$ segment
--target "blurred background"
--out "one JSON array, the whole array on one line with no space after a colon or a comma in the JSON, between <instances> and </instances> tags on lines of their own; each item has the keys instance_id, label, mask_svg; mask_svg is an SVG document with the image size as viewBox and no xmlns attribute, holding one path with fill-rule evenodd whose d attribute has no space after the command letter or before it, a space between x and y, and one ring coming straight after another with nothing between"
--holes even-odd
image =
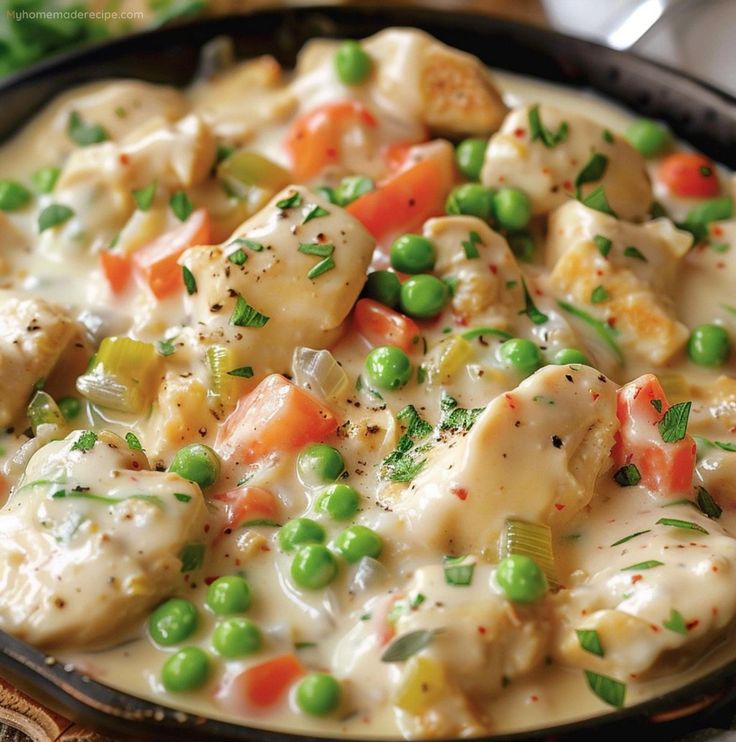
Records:
<instances>
[{"instance_id":1,"label":"blurred background","mask_svg":"<svg viewBox=\"0 0 736 742\"><path fill-rule=\"evenodd\" d=\"M442 8L449 12L467 10L493 14L529 23L549 26L570 34L596 40L616 48L629 50L660 61L736 94L736 46L732 39L736 24L736 0L394 0L383 2L358 0L352 4L387 5L408 4ZM0 0L0 75L7 75L45 57L85 43L199 16L221 14L287 4L276 0ZM325 4L348 4L333 0L321 0ZM313 4L299 0L288 4Z\"/></svg>"}]
</instances>

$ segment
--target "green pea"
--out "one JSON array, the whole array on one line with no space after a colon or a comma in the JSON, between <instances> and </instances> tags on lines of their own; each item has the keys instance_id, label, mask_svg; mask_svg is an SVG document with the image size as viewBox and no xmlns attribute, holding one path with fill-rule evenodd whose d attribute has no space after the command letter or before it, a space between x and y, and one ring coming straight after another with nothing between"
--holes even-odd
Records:
<instances>
[{"instance_id":1,"label":"green pea","mask_svg":"<svg viewBox=\"0 0 736 742\"><path fill-rule=\"evenodd\" d=\"M172 692L181 692L195 690L203 686L207 680L210 668L209 658L205 651L198 647L185 647L177 652L167 659L163 666L161 676L162 682L166 690Z\"/></svg>"},{"instance_id":2,"label":"green pea","mask_svg":"<svg viewBox=\"0 0 736 742\"><path fill-rule=\"evenodd\" d=\"M383 546L382 538L373 530L363 525L353 525L341 532L335 542L335 547L348 562L356 562L365 557L377 558L381 553Z\"/></svg>"},{"instance_id":3,"label":"green pea","mask_svg":"<svg viewBox=\"0 0 736 742\"><path fill-rule=\"evenodd\" d=\"M447 198L445 209L448 214L455 215L468 215L475 216L487 221L491 220L493 216L493 202L494 190L475 183L468 183L456 187Z\"/></svg>"},{"instance_id":4,"label":"green pea","mask_svg":"<svg viewBox=\"0 0 736 742\"><path fill-rule=\"evenodd\" d=\"M213 633L212 642L214 648L222 657L233 658L252 654L260 649L263 643L261 631L256 624L247 618L239 617L231 617L218 624Z\"/></svg>"},{"instance_id":5,"label":"green pea","mask_svg":"<svg viewBox=\"0 0 736 742\"><path fill-rule=\"evenodd\" d=\"M518 233L509 234L507 238L510 247L515 256L523 262L532 262L536 249L534 240L528 232L516 232Z\"/></svg>"},{"instance_id":6,"label":"green pea","mask_svg":"<svg viewBox=\"0 0 736 742\"><path fill-rule=\"evenodd\" d=\"M5 211L11 211L19 209L26 205L31 199L32 195L28 189L16 181L8 180L0 180L0 210Z\"/></svg>"},{"instance_id":7,"label":"green pea","mask_svg":"<svg viewBox=\"0 0 736 742\"><path fill-rule=\"evenodd\" d=\"M531 218L531 202L524 192L516 188L502 188L493 195L493 208L496 219L501 227L510 230L517 230L524 229L528 224Z\"/></svg>"},{"instance_id":8,"label":"green pea","mask_svg":"<svg viewBox=\"0 0 736 742\"><path fill-rule=\"evenodd\" d=\"M345 207L362 195L374 189L374 183L370 178L358 175L344 177L335 191L336 204Z\"/></svg>"},{"instance_id":9,"label":"green pea","mask_svg":"<svg viewBox=\"0 0 736 742\"><path fill-rule=\"evenodd\" d=\"M552 362L556 365L562 365L579 364L588 366L592 365L586 355L576 348L562 348L554 356Z\"/></svg>"},{"instance_id":10,"label":"green pea","mask_svg":"<svg viewBox=\"0 0 736 742\"><path fill-rule=\"evenodd\" d=\"M336 480L343 472L345 468L345 462L339 451L333 447L326 444L312 444L301 451L297 459L297 467L300 477L307 482L316 482L324 483Z\"/></svg>"},{"instance_id":11,"label":"green pea","mask_svg":"<svg viewBox=\"0 0 736 742\"><path fill-rule=\"evenodd\" d=\"M208 446L198 443L188 445L180 449L175 455L169 467L169 471L178 474L185 479L197 483L203 489L213 484L219 476L220 470L220 462L216 452Z\"/></svg>"},{"instance_id":12,"label":"green pea","mask_svg":"<svg viewBox=\"0 0 736 742\"><path fill-rule=\"evenodd\" d=\"M632 123L626 131L625 136L626 140L646 158L651 158L663 153L669 146L671 139L668 131L664 126L652 120L643 118Z\"/></svg>"},{"instance_id":13,"label":"green pea","mask_svg":"<svg viewBox=\"0 0 736 742\"><path fill-rule=\"evenodd\" d=\"M158 645L169 646L182 642L191 636L197 628L198 622L198 615L197 610L193 603L185 599L179 598L172 598L159 605L150 615L148 625L150 636Z\"/></svg>"},{"instance_id":14,"label":"green pea","mask_svg":"<svg viewBox=\"0 0 736 742\"><path fill-rule=\"evenodd\" d=\"M301 680L296 689L295 698L300 709L306 713L315 716L324 716L337 708L340 702L341 690L339 683L332 675L314 672L309 674Z\"/></svg>"},{"instance_id":15,"label":"green pea","mask_svg":"<svg viewBox=\"0 0 736 742\"><path fill-rule=\"evenodd\" d=\"M206 604L215 614L231 614L247 611L251 604L251 588L245 579L236 575L218 577L208 588L206 598Z\"/></svg>"},{"instance_id":16,"label":"green pea","mask_svg":"<svg viewBox=\"0 0 736 742\"><path fill-rule=\"evenodd\" d=\"M436 251L432 242L427 238L414 234L404 234L393 242L390 251L391 266L396 270L405 273L415 274L433 270L436 259Z\"/></svg>"},{"instance_id":17,"label":"green pea","mask_svg":"<svg viewBox=\"0 0 736 742\"><path fill-rule=\"evenodd\" d=\"M404 386L412 376L412 365L407 355L400 349L394 346L379 346L370 351L365 360L364 364L368 378L371 384L379 388L389 390L396 390Z\"/></svg>"},{"instance_id":18,"label":"green pea","mask_svg":"<svg viewBox=\"0 0 736 742\"><path fill-rule=\"evenodd\" d=\"M314 590L321 589L334 580L337 575L338 569L337 561L331 551L325 546L321 544L308 544L300 547L291 564L291 577L296 585L305 589Z\"/></svg>"},{"instance_id":19,"label":"green pea","mask_svg":"<svg viewBox=\"0 0 736 742\"><path fill-rule=\"evenodd\" d=\"M689 211L685 220L685 224L690 225L700 225L705 226L711 222L729 219L733 216L733 199L730 197L719 197L702 201L695 206Z\"/></svg>"},{"instance_id":20,"label":"green pea","mask_svg":"<svg viewBox=\"0 0 736 742\"><path fill-rule=\"evenodd\" d=\"M727 362L731 352L731 343L728 333L722 326L713 324L704 324L695 328L690 335L687 348L688 354L692 361L699 365L709 367L718 367Z\"/></svg>"},{"instance_id":21,"label":"green pea","mask_svg":"<svg viewBox=\"0 0 736 742\"><path fill-rule=\"evenodd\" d=\"M363 291L363 295L380 302L385 305L394 308L398 305L400 296L401 284L396 274L387 270L372 271L368 276Z\"/></svg>"},{"instance_id":22,"label":"green pea","mask_svg":"<svg viewBox=\"0 0 736 742\"><path fill-rule=\"evenodd\" d=\"M309 543L316 543L320 544L324 542L326 538L326 534L324 529L320 524L313 520L302 517L293 519L284 525L280 530L278 536L279 547L285 552L289 552L301 545Z\"/></svg>"},{"instance_id":23,"label":"green pea","mask_svg":"<svg viewBox=\"0 0 736 742\"><path fill-rule=\"evenodd\" d=\"M488 144L488 140L483 138L470 138L464 140L457 145L455 152L455 158L459 169L464 176L470 180L479 180L485 157L486 151Z\"/></svg>"},{"instance_id":24,"label":"green pea","mask_svg":"<svg viewBox=\"0 0 736 742\"><path fill-rule=\"evenodd\" d=\"M526 555L511 555L502 560L499 564L496 571L496 580L509 600L520 603L531 603L542 597L546 591L547 585L545 575L535 561Z\"/></svg>"},{"instance_id":25,"label":"green pea","mask_svg":"<svg viewBox=\"0 0 736 742\"><path fill-rule=\"evenodd\" d=\"M442 312L450 296L449 288L445 282L430 274L421 274L410 278L402 283L400 297L400 304L402 311L413 317L420 318L432 318Z\"/></svg>"},{"instance_id":26,"label":"green pea","mask_svg":"<svg viewBox=\"0 0 736 742\"><path fill-rule=\"evenodd\" d=\"M346 520L354 516L358 509L360 498L358 493L354 488L349 485L340 483L331 485L323 490L317 502L317 508L328 515L335 520Z\"/></svg>"},{"instance_id":27,"label":"green pea","mask_svg":"<svg viewBox=\"0 0 736 742\"><path fill-rule=\"evenodd\" d=\"M81 404L80 400L74 397L68 396L58 400L57 404L62 414L66 420L71 420L77 417L81 411Z\"/></svg>"},{"instance_id":28,"label":"green pea","mask_svg":"<svg viewBox=\"0 0 736 742\"><path fill-rule=\"evenodd\" d=\"M340 44L335 54L334 61L335 70L341 82L346 85L358 85L364 82L370 74L372 69L372 61L370 57L363 49L359 42L352 40L347 40Z\"/></svg>"},{"instance_id":29,"label":"green pea","mask_svg":"<svg viewBox=\"0 0 736 742\"><path fill-rule=\"evenodd\" d=\"M533 342L529 340L521 338L512 338L504 342L499 346L498 355L503 364L514 369L525 376L531 375L543 365L543 360L541 352L538 346Z\"/></svg>"}]
</instances>

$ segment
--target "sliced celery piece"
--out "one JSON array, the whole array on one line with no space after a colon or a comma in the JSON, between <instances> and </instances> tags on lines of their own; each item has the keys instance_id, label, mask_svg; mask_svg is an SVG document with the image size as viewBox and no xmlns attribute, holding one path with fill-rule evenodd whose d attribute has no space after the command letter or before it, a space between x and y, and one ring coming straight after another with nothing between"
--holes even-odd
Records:
<instances>
[{"instance_id":1,"label":"sliced celery piece","mask_svg":"<svg viewBox=\"0 0 736 742\"><path fill-rule=\"evenodd\" d=\"M77 379L77 390L94 404L124 412L140 413L150 405L157 387L157 375L159 370L160 358L153 344L143 342L125 337L108 337L103 340L88 371Z\"/></svg>"},{"instance_id":2,"label":"sliced celery piece","mask_svg":"<svg viewBox=\"0 0 736 742\"><path fill-rule=\"evenodd\" d=\"M255 211L263 207L274 194L289 184L291 180L289 173L279 165L257 153L242 149L229 156L218 165L217 174L230 194L248 203L251 210Z\"/></svg>"},{"instance_id":3,"label":"sliced celery piece","mask_svg":"<svg viewBox=\"0 0 736 742\"><path fill-rule=\"evenodd\" d=\"M550 586L557 587L559 583L557 578L555 562L552 544L552 536L550 527L545 524L533 523L520 520L508 519L505 525L500 544L501 559L511 555L521 555L529 557L534 560L544 573Z\"/></svg>"},{"instance_id":4,"label":"sliced celery piece","mask_svg":"<svg viewBox=\"0 0 736 742\"><path fill-rule=\"evenodd\" d=\"M235 366L231 349L221 345L213 345L208 348L206 353L207 363L210 374L210 380L208 394L210 398L224 408L230 404L233 392L234 378L228 374Z\"/></svg>"}]
</instances>

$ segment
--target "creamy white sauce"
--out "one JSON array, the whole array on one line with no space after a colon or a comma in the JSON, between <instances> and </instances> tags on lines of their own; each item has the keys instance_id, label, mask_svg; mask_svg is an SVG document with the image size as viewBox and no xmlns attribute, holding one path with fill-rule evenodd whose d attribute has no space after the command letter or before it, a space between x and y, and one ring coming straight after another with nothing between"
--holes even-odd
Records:
<instances>
[{"instance_id":1,"label":"creamy white sauce","mask_svg":"<svg viewBox=\"0 0 736 742\"><path fill-rule=\"evenodd\" d=\"M92 171L22 210L0 215L1 288L26 291L62 306L87 329L80 347L50 366L46 389L57 398L73 392L91 349L105 336L126 334L149 343L171 338L177 352L161 360L150 417L88 406L71 426L137 433L153 465L166 467L181 444L197 441L215 445L223 411L206 399L210 378L203 352L213 342L231 346L234 366L254 365L255 377L233 381L234 399L249 391L268 373L291 373L291 350L297 346L331 347L351 386L328 401L343 427L330 440L345 456L348 480L363 496L356 522L376 529L383 536L382 571L371 585L355 587L355 567L342 563L337 579L323 591L300 591L289 578L291 556L280 551L272 527L239 528L209 547L204 566L180 584L159 586L146 609L173 593L198 605L200 625L185 644L202 646L213 657L210 679L201 690L173 694L162 688L160 667L173 650L156 647L147 636L139 609L125 627L129 642L97 651L52 636L32 638L92 677L119 689L185 710L241 723L329 736L428 737L530 729L601 714L609 709L587 689L582 667L627 682L626 705L656 697L733 659L731 573L736 566L736 487L730 484L730 452L712 452L695 474L724 508L720 521L709 521L688 505L671 506L642 487L621 488L613 481L609 453L615 430L614 387L650 370L663 376L670 402L693 399L690 432L718 441L734 441L736 417L732 361L718 372L693 365L679 346L655 365L647 355L647 337L632 335L624 365L554 302L590 276L572 276L569 291L559 261L579 237L546 247L556 260L518 266L501 235L483 233L483 258L511 287L485 278L471 299L486 293L491 299L462 323L462 293L439 319L421 324L430 353L411 355L415 364L440 357L439 342L470 327L492 325L535 340L551 354L560 347L581 346L613 382L585 368L548 367L513 392L519 411L510 414L502 397L522 380L498 363L498 339L472 343L472 353L456 372L386 394L386 404L353 389L370 346L351 326L349 315L370 259L372 240L353 219L306 189L283 191L334 212L302 226L302 211L286 216L272 203L248 221L243 205L223 197L219 182L189 161L187 188L196 207L208 207L213 218L212 243L229 242L230 233L262 241L270 250L251 254L240 275L217 248L193 248L182 259L198 278L198 294L157 300L137 276L119 296L112 295L99 269L99 253L116 233L130 251L178 223L166 204L173 187L158 193L147 224L130 199L130 174ZM98 83L63 95L0 150L0 176L27 181L36 168L61 164L73 149L64 130L71 109L106 127L112 161L141 139L137 126L154 124L152 174L193 145L190 139L163 151L170 125L190 110L187 96L133 83ZM716 226L727 252L698 247L681 259L668 253L670 237L652 241L652 262L662 259L662 271L633 277L654 308L685 328L717 320L734 336L733 291L736 232L732 222ZM510 515L538 519L552 526L559 579L566 589L519 613L505 600L493 576L495 558L476 543L492 541ZM403 102L391 86L390 64L416 75L412 54L432 46L424 37L406 35L403 57L386 61L386 86L352 95L376 113L378 128L343 143L344 158L314 181L336 183L346 171L382 175L381 144L418 140L424 128L413 85ZM376 640L390 603L420 591L427 603L397 619L397 634L420 628L447 629L427 652L447 669L448 689L426 716L413 716L392 706L405 666L382 664ZM268 712L249 709L227 692L237 674L271 657L295 652L306 669L332 672L343 684L340 712L319 720L302 714L289 694ZM433 425L438 424L441 393L455 396L463 408L489 407L465 440L438 442L440 452L421 476L412 495L377 480L377 469L399 440L394 414L410 403ZM276 75L248 104L274 113L236 142L289 166L282 142L293 116L349 94L331 72L332 45L314 47L294 85L284 88ZM251 658L218 659L210 646L216 619L203 605L210 578L243 571L255 595L247 615L264 630L264 648ZM232 490L245 474L277 496L280 522L305 514L320 521L332 541L343 527L313 510L320 488L299 482L292 453L248 467L231 458L207 496ZM585 116L619 136L631 121L629 113L592 95L497 72L493 76L509 108L536 103L552 105L566 116ZM569 644L571 631L601 609L657 625L656 637L642 639L643 677L626 677L626 646L610 645L606 667ZM472 261L447 259L467 223L440 220L424 227L440 252L436 273L474 282ZM459 499L446 502L448 486L477 492L489 482L530 499L522 505L490 503L469 518ZM478 559L472 587L444 585L439 564L457 537ZM319 242L318 230L335 246L336 268L319 283L300 280L311 259L294 251L300 239ZM198 146L211 153L210 128L231 132L240 112L216 107L217 80L208 104L199 89L192 96L204 124ZM16 431L1 439L8 491L16 487L26 463L22 413ZM228 322L235 300L234 290L275 319L263 329L240 330ZM35 224L39 210L61 197L76 210L72 220L39 236ZM523 274L549 324L536 327L520 316ZM656 180L656 161L648 165L656 197L679 219L697 200L672 198ZM627 565L675 552L683 545L682 558L632 579ZM654 525L661 516L695 520L709 531L708 537ZM691 622L695 641L660 626L674 607ZM102 487L111 463L89 458L95 486ZM221 506L214 503L206 528L210 534L222 528ZM611 543L640 529L654 532L613 550ZM558 433L581 457L550 447L549 439ZM158 495L170 490L170 475L152 474ZM1 555L0 577L13 581L12 559ZM559 416L538 407L549 400L565 407ZM1 617L1 627L21 635L26 630ZM495 690L485 695L473 683L476 676ZM86 566L99 578L104 564L95 560ZM179 551L175 536L166 534L172 557ZM164 537L153 525L141 538ZM21 525L38 530L30 513ZM578 378L573 394L564 374ZM371 43L380 56L385 40ZM7 520L0 533L13 536ZM265 284L252 283L262 270ZM374 266L386 261L377 251Z\"/></svg>"}]
</instances>

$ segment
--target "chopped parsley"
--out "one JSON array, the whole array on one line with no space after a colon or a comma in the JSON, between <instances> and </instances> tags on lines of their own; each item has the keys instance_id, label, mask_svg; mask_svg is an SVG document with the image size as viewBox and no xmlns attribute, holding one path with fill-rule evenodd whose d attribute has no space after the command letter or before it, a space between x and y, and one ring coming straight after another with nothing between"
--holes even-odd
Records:
<instances>
[{"instance_id":1,"label":"chopped parsley","mask_svg":"<svg viewBox=\"0 0 736 742\"><path fill-rule=\"evenodd\" d=\"M668 620L662 621L662 625L669 630L682 635L687 635L687 625L681 613L672 607Z\"/></svg>"},{"instance_id":2,"label":"chopped parsley","mask_svg":"<svg viewBox=\"0 0 736 742\"><path fill-rule=\"evenodd\" d=\"M539 104L536 104L529 109L528 116L528 122L530 131L531 141L541 140L545 147L552 148L566 140L568 136L569 130L568 122L563 121L556 132L553 132L542 123L539 108Z\"/></svg>"},{"instance_id":3,"label":"chopped parsley","mask_svg":"<svg viewBox=\"0 0 736 742\"><path fill-rule=\"evenodd\" d=\"M400 662L406 660L423 649L431 643L437 631L420 629L400 636L392 641L381 656L381 661L387 663Z\"/></svg>"},{"instance_id":4,"label":"chopped parsley","mask_svg":"<svg viewBox=\"0 0 736 742\"><path fill-rule=\"evenodd\" d=\"M577 176L575 182L576 198L580 198L582 185L600 180L604 175L608 165L608 157L600 153L593 153L586 164Z\"/></svg>"},{"instance_id":5,"label":"chopped parsley","mask_svg":"<svg viewBox=\"0 0 736 742\"><path fill-rule=\"evenodd\" d=\"M252 378L254 374L252 366L243 366L232 370L227 372L227 375L243 378Z\"/></svg>"},{"instance_id":6,"label":"chopped parsley","mask_svg":"<svg viewBox=\"0 0 736 742\"><path fill-rule=\"evenodd\" d=\"M76 441L72 446L71 450L79 450L83 452L91 451L98 439L97 434L93 431L86 430L88 431L82 431Z\"/></svg>"},{"instance_id":7,"label":"chopped parsley","mask_svg":"<svg viewBox=\"0 0 736 742\"><path fill-rule=\"evenodd\" d=\"M327 243L301 243L298 248L298 251L304 254L317 256L323 258L308 271L307 276L310 279L314 279L327 272L335 268L335 264L333 256L334 250L334 245Z\"/></svg>"},{"instance_id":8,"label":"chopped parsley","mask_svg":"<svg viewBox=\"0 0 736 742\"><path fill-rule=\"evenodd\" d=\"M167 357L175 353L176 349L174 343L175 338L170 338L172 339L167 339L156 341L155 346L158 353L163 357Z\"/></svg>"},{"instance_id":9,"label":"chopped parsley","mask_svg":"<svg viewBox=\"0 0 736 742\"><path fill-rule=\"evenodd\" d=\"M651 532L651 529L646 529L644 530L635 532L624 537L616 541L609 546L615 547L623 544L641 535Z\"/></svg>"},{"instance_id":10,"label":"chopped parsley","mask_svg":"<svg viewBox=\"0 0 736 742\"><path fill-rule=\"evenodd\" d=\"M462 242L462 246L464 250L466 258L471 259L475 259L481 257L476 245L483 243L477 232L471 231L469 234L468 240Z\"/></svg>"},{"instance_id":11,"label":"chopped parsley","mask_svg":"<svg viewBox=\"0 0 736 742\"><path fill-rule=\"evenodd\" d=\"M577 629L576 632L581 648L590 653L600 657L604 657L604 653L598 632L592 629Z\"/></svg>"},{"instance_id":12,"label":"chopped parsley","mask_svg":"<svg viewBox=\"0 0 736 742\"><path fill-rule=\"evenodd\" d=\"M52 192L60 174L61 170L57 167L49 166L38 170L31 175L31 180L35 188L39 193L46 194Z\"/></svg>"},{"instance_id":13,"label":"chopped parsley","mask_svg":"<svg viewBox=\"0 0 736 742\"><path fill-rule=\"evenodd\" d=\"M618 217L609 204L603 186L599 186L580 201L589 208L596 210L614 217Z\"/></svg>"},{"instance_id":14,"label":"chopped parsley","mask_svg":"<svg viewBox=\"0 0 736 742\"><path fill-rule=\"evenodd\" d=\"M88 146L106 141L108 137L106 130L100 124L92 123L86 123L77 111L72 111L70 115L67 127L67 133L70 139L80 146Z\"/></svg>"},{"instance_id":15,"label":"chopped parsley","mask_svg":"<svg viewBox=\"0 0 736 742\"><path fill-rule=\"evenodd\" d=\"M230 323L237 326L246 327L254 327L259 328L265 326L271 318L259 312L246 301L241 295L237 295L236 304L230 319Z\"/></svg>"},{"instance_id":16,"label":"chopped parsley","mask_svg":"<svg viewBox=\"0 0 736 742\"><path fill-rule=\"evenodd\" d=\"M306 215L303 220L302 224L305 224L314 219L326 216L330 214L330 212L319 205L315 205Z\"/></svg>"},{"instance_id":17,"label":"chopped parsley","mask_svg":"<svg viewBox=\"0 0 736 742\"><path fill-rule=\"evenodd\" d=\"M442 431L450 430L453 431L466 431L470 429L485 408L484 407L468 409L460 408L456 399L448 395L444 395L440 401L441 417L439 428Z\"/></svg>"},{"instance_id":18,"label":"chopped parsley","mask_svg":"<svg viewBox=\"0 0 736 742\"><path fill-rule=\"evenodd\" d=\"M302 205L302 195L298 192L294 192L291 196L287 197L276 202L276 207L282 209L286 209L296 207Z\"/></svg>"},{"instance_id":19,"label":"chopped parsley","mask_svg":"<svg viewBox=\"0 0 736 742\"><path fill-rule=\"evenodd\" d=\"M598 234L593 237L593 241L603 257L607 257L612 247L612 241L608 238L602 235Z\"/></svg>"},{"instance_id":20,"label":"chopped parsley","mask_svg":"<svg viewBox=\"0 0 736 742\"><path fill-rule=\"evenodd\" d=\"M181 566L180 573L186 573L196 571L203 566L205 551L205 544L201 543L190 543L184 545L179 554L179 558L181 561Z\"/></svg>"},{"instance_id":21,"label":"chopped parsley","mask_svg":"<svg viewBox=\"0 0 736 742\"><path fill-rule=\"evenodd\" d=\"M125 436L125 440L130 450L143 451L140 441L134 433L128 432Z\"/></svg>"},{"instance_id":22,"label":"chopped parsley","mask_svg":"<svg viewBox=\"0 0 736 742\"><path fill-rule=\"evenodd\" d=\"M626 246L623 252L624 256L632 258L637 259L643 262L648 262L646 257L637 247L633 246Z\"/></svg>"},{"instance_id":23,"label":"chopped parsley","mask_svg":"<svg viewBox=\"0 0 736 742\"><path fill-rule=\"evenodd\" d=\"M157 186L157 181L154 181L144 188L131 191L131 194L139 210L144 212L149 210L153 202Z\"/></svg>"},{"instance_id":24,"label":"chopped parsley","mask_svg":"<svg viewBox=\"0 0 736 742\"><path fill-rule=\"evenodd\" d=\"M39 234L48 229L58 226L66 222L74 215L74 211L66 205L54 203L47 206L41 211L38 217L38 224Z\"/></svg>"},{"instance_id":25,"label":"chopped parsley","mask_svg":"<svg viewBox=\"0 0 736 742\"><path fill-rule=\"evenodd\" d=\"M619 708L624 706L626 690L626 685L610 677L587 670L585 670L585 676L589 687L596 696L609 705Z\"/></svg>"},{"instance_id":26,"label":"chopped parsley","mask_svg":"<svg viewBox=\"0 0 736 742\"><path fill-rule=\"evenodd\" d=\"M398 413L397 418L405 427L405 431L400 438L394 451L388 454L381 464L379 475L384 480L403 482L411 481L424 467L426 460L422 455L428 449L424 446L416 446L418 441L428 436L433 430L431 424L424 420L412 405L408 405Z\"/></svg>"},{"instance_id":27,"label":"chopped parsley","mask_svg":"<svg viewBox=\"0 0 736 742\"><path fill-rule=\"evenodd\" d=\"M614 143L614 136L610 130L606 129L604 129L601 136L603 140L610 144Z\"/></svg>"},{"instance_id":28,"label":"chopped parsley","mask_svg":"<svg viewBox=\"0 0 736 742\"><path fill-rule=\"evenodd\" d=\"M621 487L633 486L637 485L641 480L641 475L635 464L628 464L618 469L614 474L614 479Z\"/></svg>"},{"instance_id":29,"label":"chopped parsley","mask_svg":"<svg viewBox=\"0 0 736 742\"><path fill-rule=\"evenodd\" d=\"M621 571L640 571L652 569L664 565L664 563L658 560L648 560L642 562L631 565L622 569Z\"/></svg>"},{"instance_id":30,"label":"chopped parsley","mask_svg":"<svg viewBox=\"0 0 736 742\"><path fill-rule=\"evenodd\" d=\"M192 498L191 495L186 494L182 493L174 493L174 496L179 502L186 503L190 502Z\"/></svg>"},{"instance_id":31,"label":"chopped parsley","mask_svg":"<svg viewBox=\"0 0 736 742\"><path fill-rule=\"evenodd\" d=\"M182 274L185 287L188 294L191 295L197 293L197 285L196 280L193 274L190 269L186 266L182 266Z\"/></svg>"},{"instance_id":32,"label":"chopped parsley","mask_svg":"<svg viewBox=\"0 0 736 742\"><path fill-rule=\"evenodd\" d=\"M681 402L671 406L665 413L658 426L662 439L665 443L674 443L683 439L686 435L688 420L691 408L691 402Z\"/></svg>"},{"instance_id":33,"label":"chopped parsley","mask_svg":"<svg viewBox=\"0 0 736 742\"><path fill-rule=\"evenodd\" d=\"M525 280L522 277L522 283L525 302L525 308L517 313L520 315L526 315L534 325L539 325L546 323L549 319L549 317L538 309L534 303Z\"/></svg>"},{"instance_id":34,"label":"chopped parsley","mask_svg":"<svg viewBox=\"0 0 736 742\"><path fill-rule=\"evenodd\" d=\"M244 264L247 260L247 255L242 248L238 248L237 250L227 255L227 259L232 263L239 266Z\"/></svg>"},{"instance_id":35,"label":"chopped parsley","mask_svg":"<svg viewBox=\"0 0 736 742\"><path fill-rule=\"evenodd\" d=\"M192 203L187 194L184 191L180 190L173 193L169 201L169 204L173 212L178 219L183 222L186 221L191 214L194 208Z\"/></svg>"},{"instance_id":36,"label":"chopped parsley","mask_svg":"<svg viewBox=\"0 0 736 742\"><path fill-rule=\"evenodd\" d=\"M255 252L260 252L264 250L263 244L251 239L239 237L232 240L228 245L228 247L235 245L244 246Z\"/></svg>"},{"instance_id":37,"label":"chopped parsley","mask_svg":"<svg viewBox=\"0 0 736 742\"><path fill-rule=\"evenodd\" d=\"M661 518L655 523L658 525L662 525L687 530L695 531L707 535L709 532L699 524L686 520L671 518Z\"/></svg>"},{"instance_id":38,"label":"chopped parsley","mask_svg":"<svg viewBox=\"0 0 736 742\"><path fill-rule=\"evenodd\" d=\"M701 486L698 486L697 491L696 503L701 512L711 519L717 520L722 515L722 509L705 488Z\"/></svg>"},{"instance_id":39,"label":"chopped parsley","mask_svg":"<svg viewBox=\"0 0 736 742\"><path fill-rule=\"evenodd\" d=\"M597 304L605 302L610 299L610 295L604 286L598 285L591 293L591 300L590 298L592 304Z\"/></svg>"}]
</instances>

